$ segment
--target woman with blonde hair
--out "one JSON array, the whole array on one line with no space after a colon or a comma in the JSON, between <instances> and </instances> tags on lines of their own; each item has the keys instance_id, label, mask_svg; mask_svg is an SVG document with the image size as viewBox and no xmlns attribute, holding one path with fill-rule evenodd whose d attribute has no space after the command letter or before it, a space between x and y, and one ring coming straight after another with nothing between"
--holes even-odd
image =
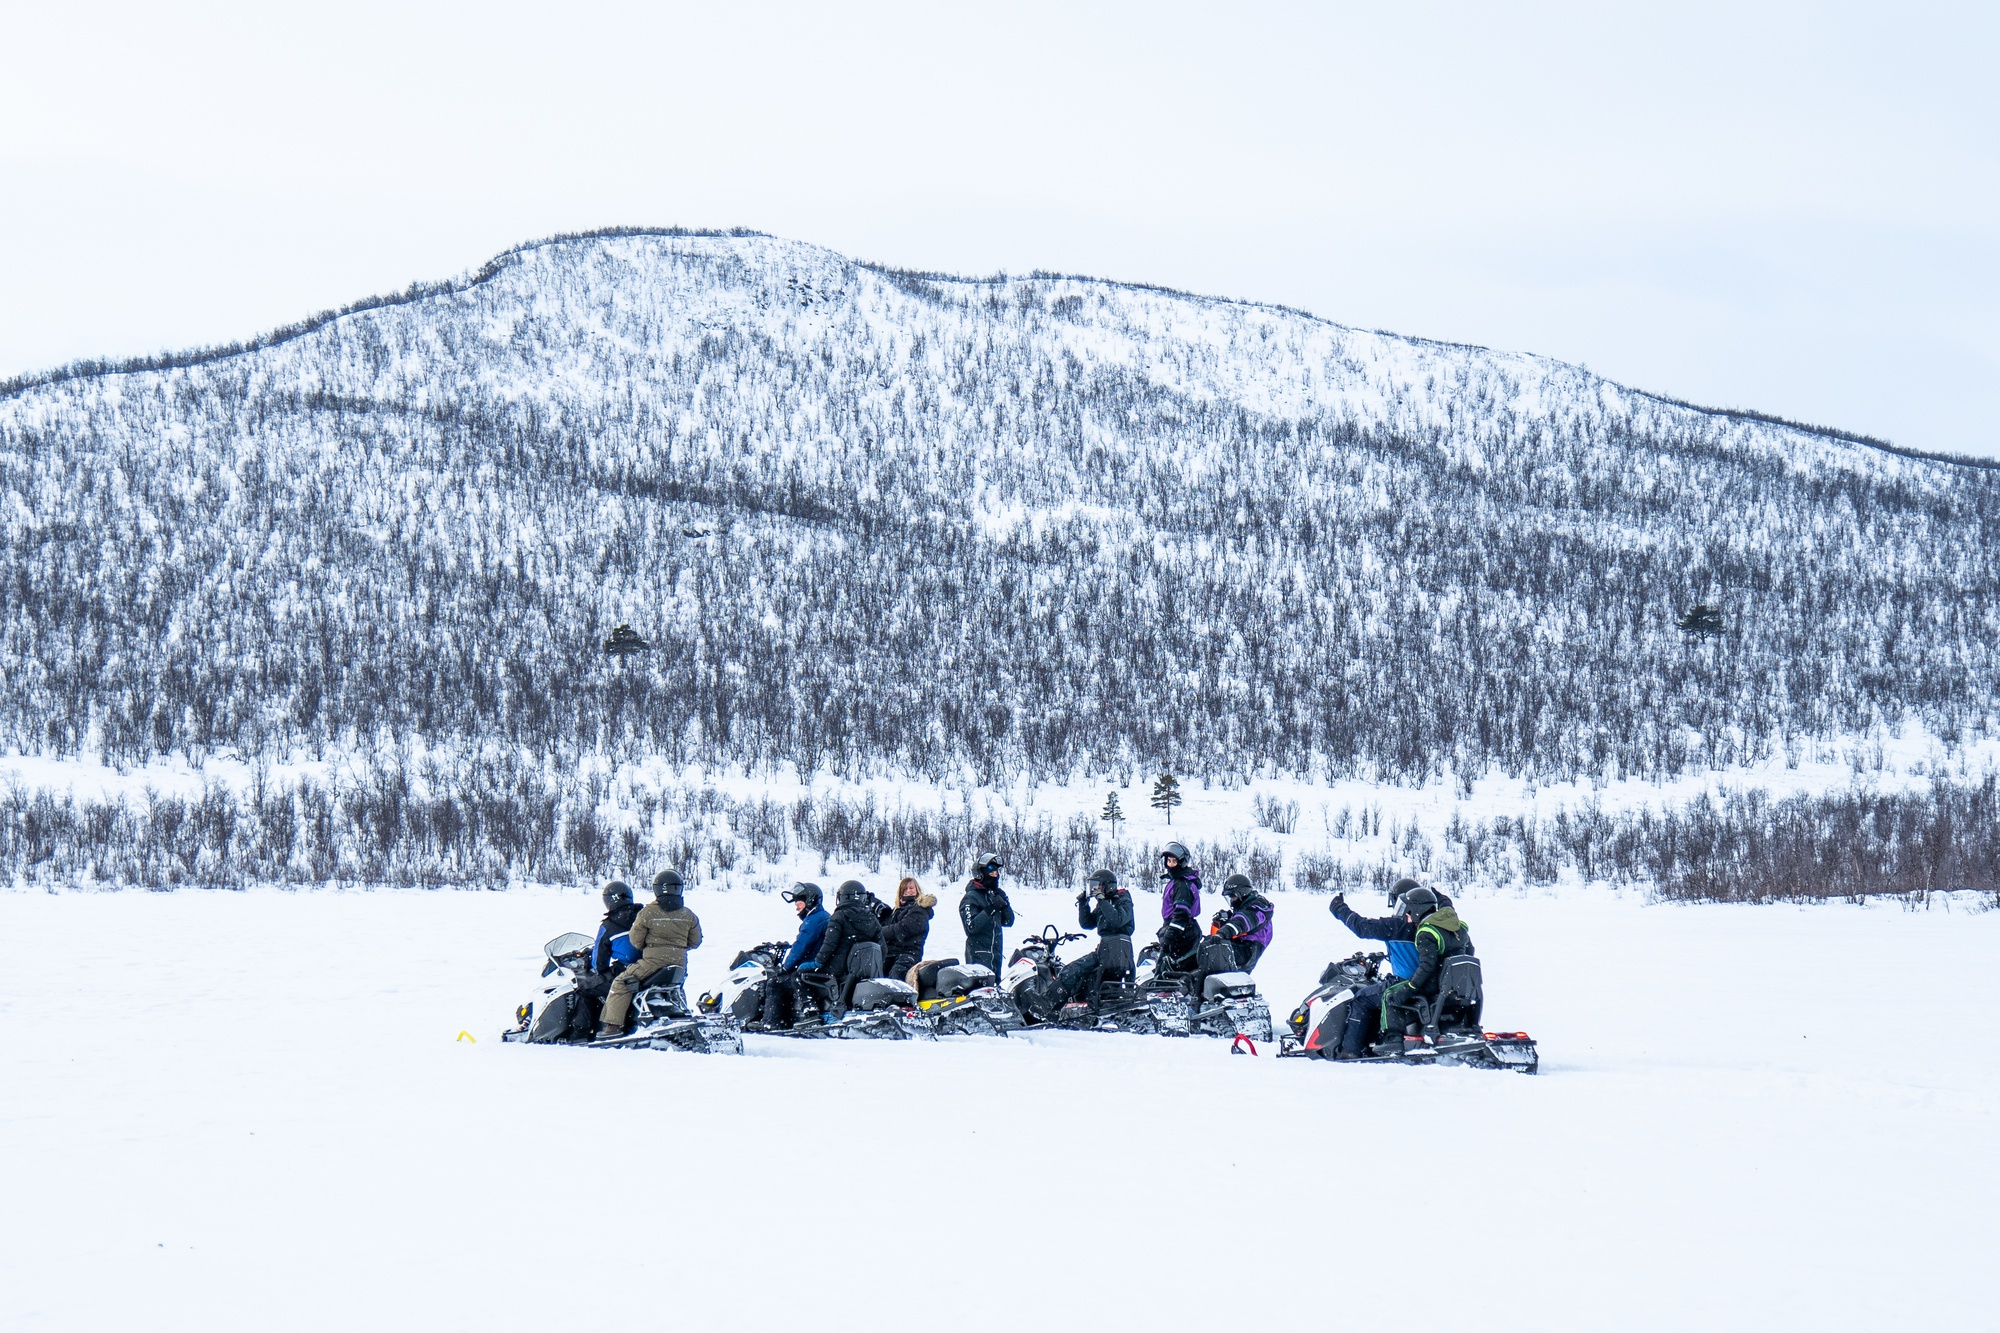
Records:
<instances>
[{"instance_id":1,"label":"woman with blonde hair","mask_svg":"<svg viewBox=\"0 0 2000 1333\"><path fill-rule=\"evenodd\" d=\"M924 893L915 877L905 876L898 882L893 909L883 928L883 946L887 964L887 976L902 978L921 961L936 901L934 896Z\"/></svg>"}]
</instances>

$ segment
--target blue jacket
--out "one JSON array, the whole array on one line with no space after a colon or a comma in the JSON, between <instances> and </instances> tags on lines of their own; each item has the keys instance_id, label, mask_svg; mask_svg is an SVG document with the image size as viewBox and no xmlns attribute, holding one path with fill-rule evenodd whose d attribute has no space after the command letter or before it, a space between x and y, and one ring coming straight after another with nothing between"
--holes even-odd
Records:
<instances>
[{"instance_id":1,"label":"blue jacket","mask_svg":"<svg viewBox=\"0 0 2000 1333\"><path fill-rule=\"evenodd\" d=\"M636 904L626 903L608 912L595 937L592 952L592 970L600 973L607 971L611 962L630 963L639 957L640 951L630 943L629 930L639 910Z\"/></svg>"},{"instance_id":2,"label":"blue jacket","mask_svg":"<svg viewBox=\"0 0 2000 1333\"><path fill-rule=\"evenodd\" d=\"M1374 918L1360 916L1339 899L1330 905L1330 911L1357 937L1383 941L1386 945L1391 973L1398 978L1407 978L1417 969L1418 957L1415 936L1416 926L1401 916Z\"/></svg>"},{"instance_id":3,"label":"blue jacket","mask_svg":"<svg viewBox=\"0 0 2000 1333\"><path fill-rule=\"evenodd\" d=\"M830 917L823 907L815 907L802 921L796 940L783 962L782 967L788 970L796 968L802 962L816 958L824 933L829 923Z\"/></svg>"}]
</instances>

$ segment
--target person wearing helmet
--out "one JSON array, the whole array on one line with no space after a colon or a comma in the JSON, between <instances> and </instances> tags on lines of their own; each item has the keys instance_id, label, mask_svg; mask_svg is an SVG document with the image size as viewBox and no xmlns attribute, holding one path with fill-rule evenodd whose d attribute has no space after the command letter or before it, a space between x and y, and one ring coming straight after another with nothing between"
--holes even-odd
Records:
<instances>
[{"instance_id":1,"label":"person wearing helmet","mask_svg":"<svg viewBox=\"0 0 2000 1333\"><path fill-rule=\"evenodd\" d=\"M856 968L853 957L857 945L872 943L879 947L882 939L882 923L875 909L878 900L858 881L850 880L842 883L836 893L836 908L825 930L817 955L818 970L834 979L835 1007L844 1007L855 983L867 978Z\"/></svg>"},{"instance_id":2,"label":"person wearing helmet","mask_svg":"<svg viewBox=\"0 0 2000 1333\"><path fill-rule=\"evenodd\" d=\"M1247 876L1237 873L1230 876L1222 886L1230 907L1216 913L1212 921L1212 933L1228 941L1235 954L1238 970L1252 972L1272 939L1274 905L1262 895L1256 892Z\"/></svg>"},{"instance_id":3,"label":"person wearing helmet","mask_svg":"<svg viewBox=\"0 0 2000 1333\"><path fill-rule=\"evenodd\" d=\"M1014 924L1015 915L1007 895L998 882L1003 864L997 855L983 852L974 862L959 910L966 937L967 962L985 964L999 977L1004 943L1003 929Z\"/></svg>"},{"instance_id":4,"label":"person wearing helmet","mask_svg":"<svg viewBox=\"0 0 2000 1333\"><path fill-rule=\"evenodd\" d=\"M792 906L801 924L795 940L780 966L780 971L766 983L760 1028L767 1030L789 1028L796 1020L800 971L816 970L819 948L830 920L829 914L823 908L823 892L817 884L800 881L780 896Z\"/></svg>"},{"instance_id":5,"label":"person wearing helmet","mask_svg":"<svg viewBox=\"0 0 2000 1333\"><path fill-rule=\"evenodd\" d=\"M629 886L622 881L614 880L605 885L601 895L606 911L593 945L591 968L596 975L607 976L612 972L614 964L621 968L639 956L629 941L629 931L639 911Z\"/></svg>"},{"instance_id":6,"label":"person wearing helmet","mask_svg":"<svg viewBox=\"0 0 2000 1333\"><path fill-rule=\"evenodd\" d=\"M1385 1038L1408 1030L1420 1017L1415 1001L1433 999L1437 993L1440 962L1455 955L1474 953L1468 926L1458 916L1450 901L1433 889L1418 886L1402 894L1397 908L1411 928L1417 964L1406 978L1389 983L1382 992L1380 1018Z\"/></svg>"},{"instance_id":7,"label":"person wearing helmet","mask_svg":"<svg viewBox=\"0 0 2000 1333\"><path fill-rule=\"evenodd\" d=\"M1362 917L1348 905L1343 894L1335 894L1329 911L1359 938L1383 941L1387 948L1391 980L1357 988L1355 1001L1348 1008L1348 1021L1339 1052L1344 1059L1365 1055L1373 1026L1381 1016L1381 999L1389 986L1410 976L1417 969L1418 953L1415 942L1416 924L1406 918L1401 906L1406 895L1420 887L1415 879L1401 878L1389 890L1390 915L1382 918ZM1449 899L1429 889L1438 900L1449 906Z\"/></svg>"},{"instance_id":8,"label":"person wearing helmet","mask_svg":"<svg viewBox=\"0 0 2000 1333\"><path fill-rule=\"evenodd\" d=\"M897 903L883 924L883 944L890 977L902 978L921 962L936 901L935 897L923 892L915 877L904 876L899 882L896 895Z\"/></svg>"},{"instance_id":9,"label":"person wearing helmet","mask_svg":"<svg viewBox=\"0 0 2000 1333\"><path fill-rule=\"evenodd\" d=\"M1062 999L1086 998L1095 1009L1108 957L1116 956L1120 972L1129 966L1129 943L1136 926L1136 913L1129 891L1118 886L1115 875L1108 869L1099 869L1087 881L1088 887L1077 895L1079 925L1084 929L1096 929L1100 946L1089 955L1064 966L1057 978L1058 993ZM1115 950L1107 948L1107 942L1122 939L1128 944Z\"/></svg>"},{"instance_id":10,"label":"person wearing helmet","mask_svg":"<svg viewBox=\"0 0 2000 1333\"><path fill-rule=\"evenodd\" d=\"M655 899L637 912L628 931L629 946L639 954L613 982L605 1003L597 1036L601 1038L622 1034L633 996L645 980L669 966L685 967L689 951L700 946L702 937L698 916L684 905L682 876L672 869L660 871L652 882Z\"/></svg>"},{"instance_id":11,"label":"person wearing helmet","mask_svg":"<svg viewBox=\"0 0 2000 1333\"><path fill-rule=\"evenodd\" d=\"M1198 871L1192 866L1188 849L1178 842L1168 842L1162 850L1162 921L1171 921L1177 916L1185 916L1191 925L1200 915L1202 885Z\"/></svg>"}]
</instances>

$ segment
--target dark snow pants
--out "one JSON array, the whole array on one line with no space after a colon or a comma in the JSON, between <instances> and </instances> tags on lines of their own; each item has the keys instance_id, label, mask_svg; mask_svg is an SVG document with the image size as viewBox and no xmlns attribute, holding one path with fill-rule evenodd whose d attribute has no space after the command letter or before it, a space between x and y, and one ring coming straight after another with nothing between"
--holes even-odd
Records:
<instances>
[{"instance_id":1,"label":"dark snow pants","mask_svg":"<svg viewBox=\"0 0 2000 1333\"><path fill-rule=\"evenodd\" d=\"M1371 1030L1375 1028L1381 1012L1381 997L1388 983L1376 983L1356 988L1347 1010L1339 1053L1348 1056L1360 1056L1367 1053Z\"/></svg>"},{"instance_id":2,"label":"dark snow pants","mask_svg":"<svg viewBox=\"0 0 2000 1333\"><path fill-rule=\"evenodd\" d=\"M801 977L795 969L778 973L766 982L763 1002L762 1021L768 1029L789 1026L795 1021L798 1013L798 998Z\"/></svg>"}]
</instances>

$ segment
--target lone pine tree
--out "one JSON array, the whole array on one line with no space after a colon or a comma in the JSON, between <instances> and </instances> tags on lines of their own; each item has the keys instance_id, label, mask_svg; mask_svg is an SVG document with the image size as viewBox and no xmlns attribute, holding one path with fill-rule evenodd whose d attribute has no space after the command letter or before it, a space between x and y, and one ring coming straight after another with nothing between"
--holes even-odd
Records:
<instances>
[{"instance_id":1,"label":"lone pine tree","mask_svg":"<svg viewBox=\"0 0 2000 1333\"><path fill-rule=\"evenodd\" d=\"M1176 778L1169 773L1162 773L1155 782L1150 800L1152 807L1165 812L1168 825L1171 826L1173 808L1182 803L1182 798Z\"/></svg>"},{"instance_id":2,"label":"lone pine tree","mask_svg":"<svg viewBox=\"0 0 2000 1333\"><path fill-rule=\"evenodd\" d=\"M1126 818L1119 803L1116 791L1109 793L1099 818L1110 824L1113 839L1117 838L1118 824Z\"/></svg>"}]
</instances>

